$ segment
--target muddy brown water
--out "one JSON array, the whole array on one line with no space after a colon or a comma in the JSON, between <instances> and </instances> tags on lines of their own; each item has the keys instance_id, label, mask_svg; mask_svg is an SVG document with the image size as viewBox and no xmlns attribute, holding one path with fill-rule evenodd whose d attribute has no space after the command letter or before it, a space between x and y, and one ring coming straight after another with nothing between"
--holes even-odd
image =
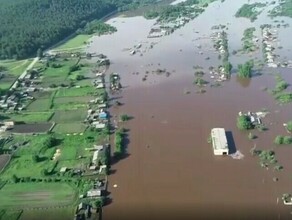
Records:
<instances>
[{"instance_id":1,"label":"muddy brown water","mask_svg":"<svg viewBox=\"0 0 292 220\"><path fill-rule=\"evenodd\" d=\"M127 150L128 156L112 165L113 174L109 175L109 187L111 203L103 209L103 219L263 219L292 219L291 208L283 205L281 198L283 193L292 192L292 165L290 161L292 150L289 146L276 147L272 142L277 134L285 135L286 132L282 124L292 119L291 105L279 106L267 91L262 88L271 88L275 85L274 74L280 71L287 82L292 83L291 69L270 69L266 68L261 71L263 75L254 77L250 80L240 80L233 74L230 82L224 82L222 88L211 88L207 85L205 94L197 94L198 88L193 85L194 71L193 66L200 65L207 69L210 65L215 66L220 63L210 41L207 37L211 32L210 27L221 22L230 23L228 36L233 36L230 42L230 51L241 48L240 39L245 28L262 24L263 20L259 15L259 20L254 23L241 19L236 19L232 16L242 4L236 4L235 1L227 0L222 4L215 2L199 17L171 35L160 39L146 39L147 34L154 21L147 21L141 17L127 18L114 18L108 21L119 29L114 35L95 38L87 51L107 54L112 62L108 72L119 72L122 78L123 92L116 96L125 105L110 109L112 115L127 114L135 117L122 126L129 128ZM231 132L236 148L245 155L243 160L235 160L230 157L213 156L212 146L206 142L213 127L224 127L226 131ZM252 141L247 138L248 132L239 132L236 126L236 118L239 111L257 111L265 108L270 112L263 121L270 129L264 132L252 131L259 137ZM254 145L259 149L275 149L277 161L285 168L281 172L274 171L272 165L268 170L260 167L258 158L250 156L250 150ZM142 57L139 52L133 56L129 56L130 48L142 41ZM247 60L248 56L231 56L230 59L235 66ZM152 73L156 68L165 69L171 73L169 77ZM197 43L202 45L203 56L196 47ZM212 16L215 12L222 15L219 20ZM273 182L273 177L279 177L279 182ZM148 50L151 43L155 43L153 49ZM286 57L287 50L284 46L283 53ZM287 40L287 34L285 39L281 39L284 45ZM262 55L258 51L257 57L261 59ZM207 73L205 79L212 81ZM147 74L146 82L141 80ZM184 94L187 90L191 94ZM244 3L248 1L238 1ZM210 59L206 60L207 55Z\"/></svg>"}]
</instances>

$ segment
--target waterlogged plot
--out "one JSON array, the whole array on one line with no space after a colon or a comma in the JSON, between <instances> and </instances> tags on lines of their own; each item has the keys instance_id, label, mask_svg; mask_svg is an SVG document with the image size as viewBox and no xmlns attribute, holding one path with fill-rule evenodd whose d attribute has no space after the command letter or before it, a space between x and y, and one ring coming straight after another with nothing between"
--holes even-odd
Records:
<instances>
[{"instance_id":1,"label":"waterlogged plot","mask_svg":"<svg viewBox=\"0 0 292 220\"><path fill-rule=\"evenodd\" d=\"M67 205L72 203L76 197L76 192L74 188L67 184L63 183L20 183L16 184L6 184L0 191L0 196L1 198L0 203L0 207L15 208L22 208L20 207L26 208L43 207L58 206Z\"/></svg>"}]
</instances>

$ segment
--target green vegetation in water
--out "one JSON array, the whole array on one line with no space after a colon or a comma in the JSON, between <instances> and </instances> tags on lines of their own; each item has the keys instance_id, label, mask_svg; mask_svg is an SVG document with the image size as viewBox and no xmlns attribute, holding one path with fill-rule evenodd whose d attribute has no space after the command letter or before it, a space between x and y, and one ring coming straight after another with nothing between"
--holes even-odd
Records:
<instances>
[{"instance_id":1,"label":"green vegetation in water","mask_svg":"<svg viewBox=\"0 0 292 220\"><path fill-rule=\"evenodd\" d=\"M291 121L287 122L287 124L286 129L290 132L292 132L292 121Z\"/></svg>"},{"instance_id":2,"label":"green vegetation in water","mask_svg":"<svg viewBox=\"0 0 292 220\"><path fill-rule=\"evenodd\" d=\"M279 16L283 16L292 17L292 0L284 0L280 2L280 4L270 11L269 15L273 17Z\"/></svg>"},{"instance_id":3,"label":"green vegetation in water","mask_svg":"<svg viewBox=\"0 0 292 220\"><path fill-rule=\"evenodd\" d=\"M245 4L236 12L235 16L238 17L242 17L249 18L252 22L256 20L258 15L260 14L262 10L259 9L264 8L262 7L266 6L266 4L260 3L255 3L251 4Z\"/></svg>"},{"instance_id":4,"label":"green vegetation in water","mask_svg":"<svg viewBox=\"0 0 292 220\"><path fill-rule=\"evenodd\" d=\"M94 20L94 21L87 23L84 28L77 30L77 34L91 35L96 34L100 36L101 35L109 34L113 33L117 31L116 27L113 26L109 24L102 22L98 20Z\"/></svg>"},{"instance_id":5,"label":"green vegetation in water","mask_svg":"<svg viewBox=\"0 0 292 220\"><path fill-rule=\"evenodd\" d=\"M249 117L245 115L240 115L242 116L238 116L237 121L237 125L238 129L243 130L247 130L252 129L254 128L250 120L249 121Z\"/></svg>"},{"instance_id":6,"label":"green vegetation in water","mask_svg":"<svg viewBox=\"0 0 292 220\"><path fill-rule=\"evenodd\" d=\"M288 145L292 144L292 136L283 136L279 135L275 138L274 142L275 144L280 145Z\"/></svg>"},{"instance_id":7,"label":"green vegetation in water","mask_svg":"<svg viewBox=\"0 0 292 220\"><path fill-rule=\"evenodd\" d=\"M115 133L115 151L114 155L117 157L121 157L125 152L123 141L124 136L125 134L124 129L118 129Z\"/></svg>"},{"instance_id":8,"label":"green vegetation in water","mask_svg":"<svg viewBox=\"0 0 292 220\"><path fill-rule=\"evenodd\" d=\"M283 166L279 165L277 159L276 161L275 152L272 150L258 150L254 148L252 148L251 151L250 151L253 156L258 156L258 157L260 161L260 166L264 168L268 168L270 164L271 165L274 165L274 170L279 171L283 169Z\"/></svg>"},{"instance_id":9,"label":"green vegetation in water","mask_svg":"<svg viewBox=\"0 0 292 220\"><path fill-rule=\"evenodd\" d=\"M243 46L242 51L247 53L252 52L254 52L257 48L253 40L253 39L255 36L254 37L254 33L256 29L253 26L252 28L248 28L244 30L243 38L241 39L243 43Z\"/></svg>"},{"instance_id":10,"label":"green vegetation in water","mask_svg":"<svg viewBox=\"0 0 292 220\"><path fill-rule=\"evenodd\" d=\"M187 0L187 1L180 3L176 5L169 5L162 7L158 7L155 9L148 11L144 13L144 17L147 19L152 19L157 18L158 21L162 23L174 22L178 19L181 19L185 21L183 22L187 22L187 20L192 19L196 17L204 11L204 8L208 7L208 4L216 0Z\"/></svg>"},{"instance_id":11,"label":"green vegetation in water","mask_svg":"<svg viewBox=\"0 0 292 220\"><path fill-rule=\"evenodd\" d=\"M131 116L130 116L126 114L122 114L121 116L120 114L120 120L124 122L125 121L127 121L131 119Z\"/></svg>"},{"instance_id":12,"label":"green vegetation in water","mask_svg":"<svg viewBox=\"0 0 292 220\"><path fill-rule=\"evenodd\" d=\"M252 76L252 71L253 65L254 67L253 61L247 61L247 62L243 64L239 64L238 67L238 76L242 78L251 78Z\"/></svg>"},{"instance_id":13,"label":"green vegetation in water","mask_svg":"<svg viewBox=\"0 0 292 220\"><path fill-rule=\"evenodd\" d=\"M270 91L272 92L271 93L277 101L281 104L287 104L292 102L292 93L290 92L285 92L285 90L289 87L289 83L284 80L280 75L276 75L275 80L276 78L276 84L274 89Z\"/></svg>"}]
</instances>

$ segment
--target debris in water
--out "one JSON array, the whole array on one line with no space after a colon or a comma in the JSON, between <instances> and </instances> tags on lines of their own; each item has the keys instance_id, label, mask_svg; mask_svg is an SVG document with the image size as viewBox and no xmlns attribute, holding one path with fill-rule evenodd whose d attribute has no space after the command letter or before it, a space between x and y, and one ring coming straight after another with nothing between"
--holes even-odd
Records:
<instances>
[{"instance_id":1,"label":"debris in water","mask_svg":"<svg viewBox=\"0 0 292 220\"><path fill-rule=\"evenodd\" d=\"M228 155L230 156L234 159L243 159L244 157L244 156L241 152L237 150L235 153Z\"/></svg>"}]
</instances>

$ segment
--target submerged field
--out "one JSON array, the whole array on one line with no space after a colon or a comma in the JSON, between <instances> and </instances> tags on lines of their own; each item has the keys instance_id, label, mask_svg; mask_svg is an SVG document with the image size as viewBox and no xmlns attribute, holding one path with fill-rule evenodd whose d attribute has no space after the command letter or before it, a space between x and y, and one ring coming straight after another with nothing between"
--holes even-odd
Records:
<instances>
[{"instance_id":1,"label":"submerged field","mask_svg":"<svg viewBox=\"0 0 292 220\"><path fill-rule=\"evenodd\" d=\"M134 118L122 125L130 130L126 147L128 156L111 166L118 171L109 177L109 181L118 186L108 185L114 202L104 209L104 219L131 218L189 219L215 219L219 218L258 219L290 219L291 208L282 204L282 193L291 192L291 171L290 156L292 152L290 146L279 147L274 144L274 138L279 134L284 135L286 131L283 125L291 116L291 104L280 105L268 91L275 88L275 74L279 73L291 85L292 81L289 68L269 68L265 63L261 47L262 35L260 25L274 23L266 14L276 5L262 6L253 23L248 19L235 17L236 12L245 4L250 4L247 0L237 1L227 0L214 2L199 16L171 34L160 38L146 38L155 22L138 17L117 17L107 21L120 31L109 37L94 38L87 51L92 52L98 51L107 55L113 61L108 72L117 72L121 74L121 83L125 86L122 92L113 97L123 104L120 108L111 108L111 115L129 114ZM223 63L220 53L214 49L212 34L220 30L215 29L220 25L225 25L228 42L228 60L232 65L230 80L216 81L210 71ZM236 160L229 157L214 156L211 144L207 143L211 128L222 127L228 131L229 143L244 155L243 160ZM264 109L269 112L263 120L266 130L255 129L250 131L240 131L235 124L239 111L260 111ZM277 28L278 37L277 41L283 48L275 51L278 60L292 60L289 50L289 30L284 27ZM260 158L252 156L250 152L253 147L259 150L271 150L275 152L277 163L285 168L278 170L275 164L269 164L267 168L262 168ZM257 45L254 53L236 53L243 48L242 40L245 29L255 27L253 43ZM238 64L242 64L252 58L256 65L249 80L238 77ZM200 69L203 73L201 78L206 83L197 86L196 78ZM133 56L129 52L140 42L141 46ZM283 23L292 24L291 20L283 17ZM137 27L141 27L135 36L130 35ZM249 132L255 135L254 139L249 139ZM290 85L286 91L291 92ZM174 194L175 189L180 193Z\"/></svg>"}]
</instances>

